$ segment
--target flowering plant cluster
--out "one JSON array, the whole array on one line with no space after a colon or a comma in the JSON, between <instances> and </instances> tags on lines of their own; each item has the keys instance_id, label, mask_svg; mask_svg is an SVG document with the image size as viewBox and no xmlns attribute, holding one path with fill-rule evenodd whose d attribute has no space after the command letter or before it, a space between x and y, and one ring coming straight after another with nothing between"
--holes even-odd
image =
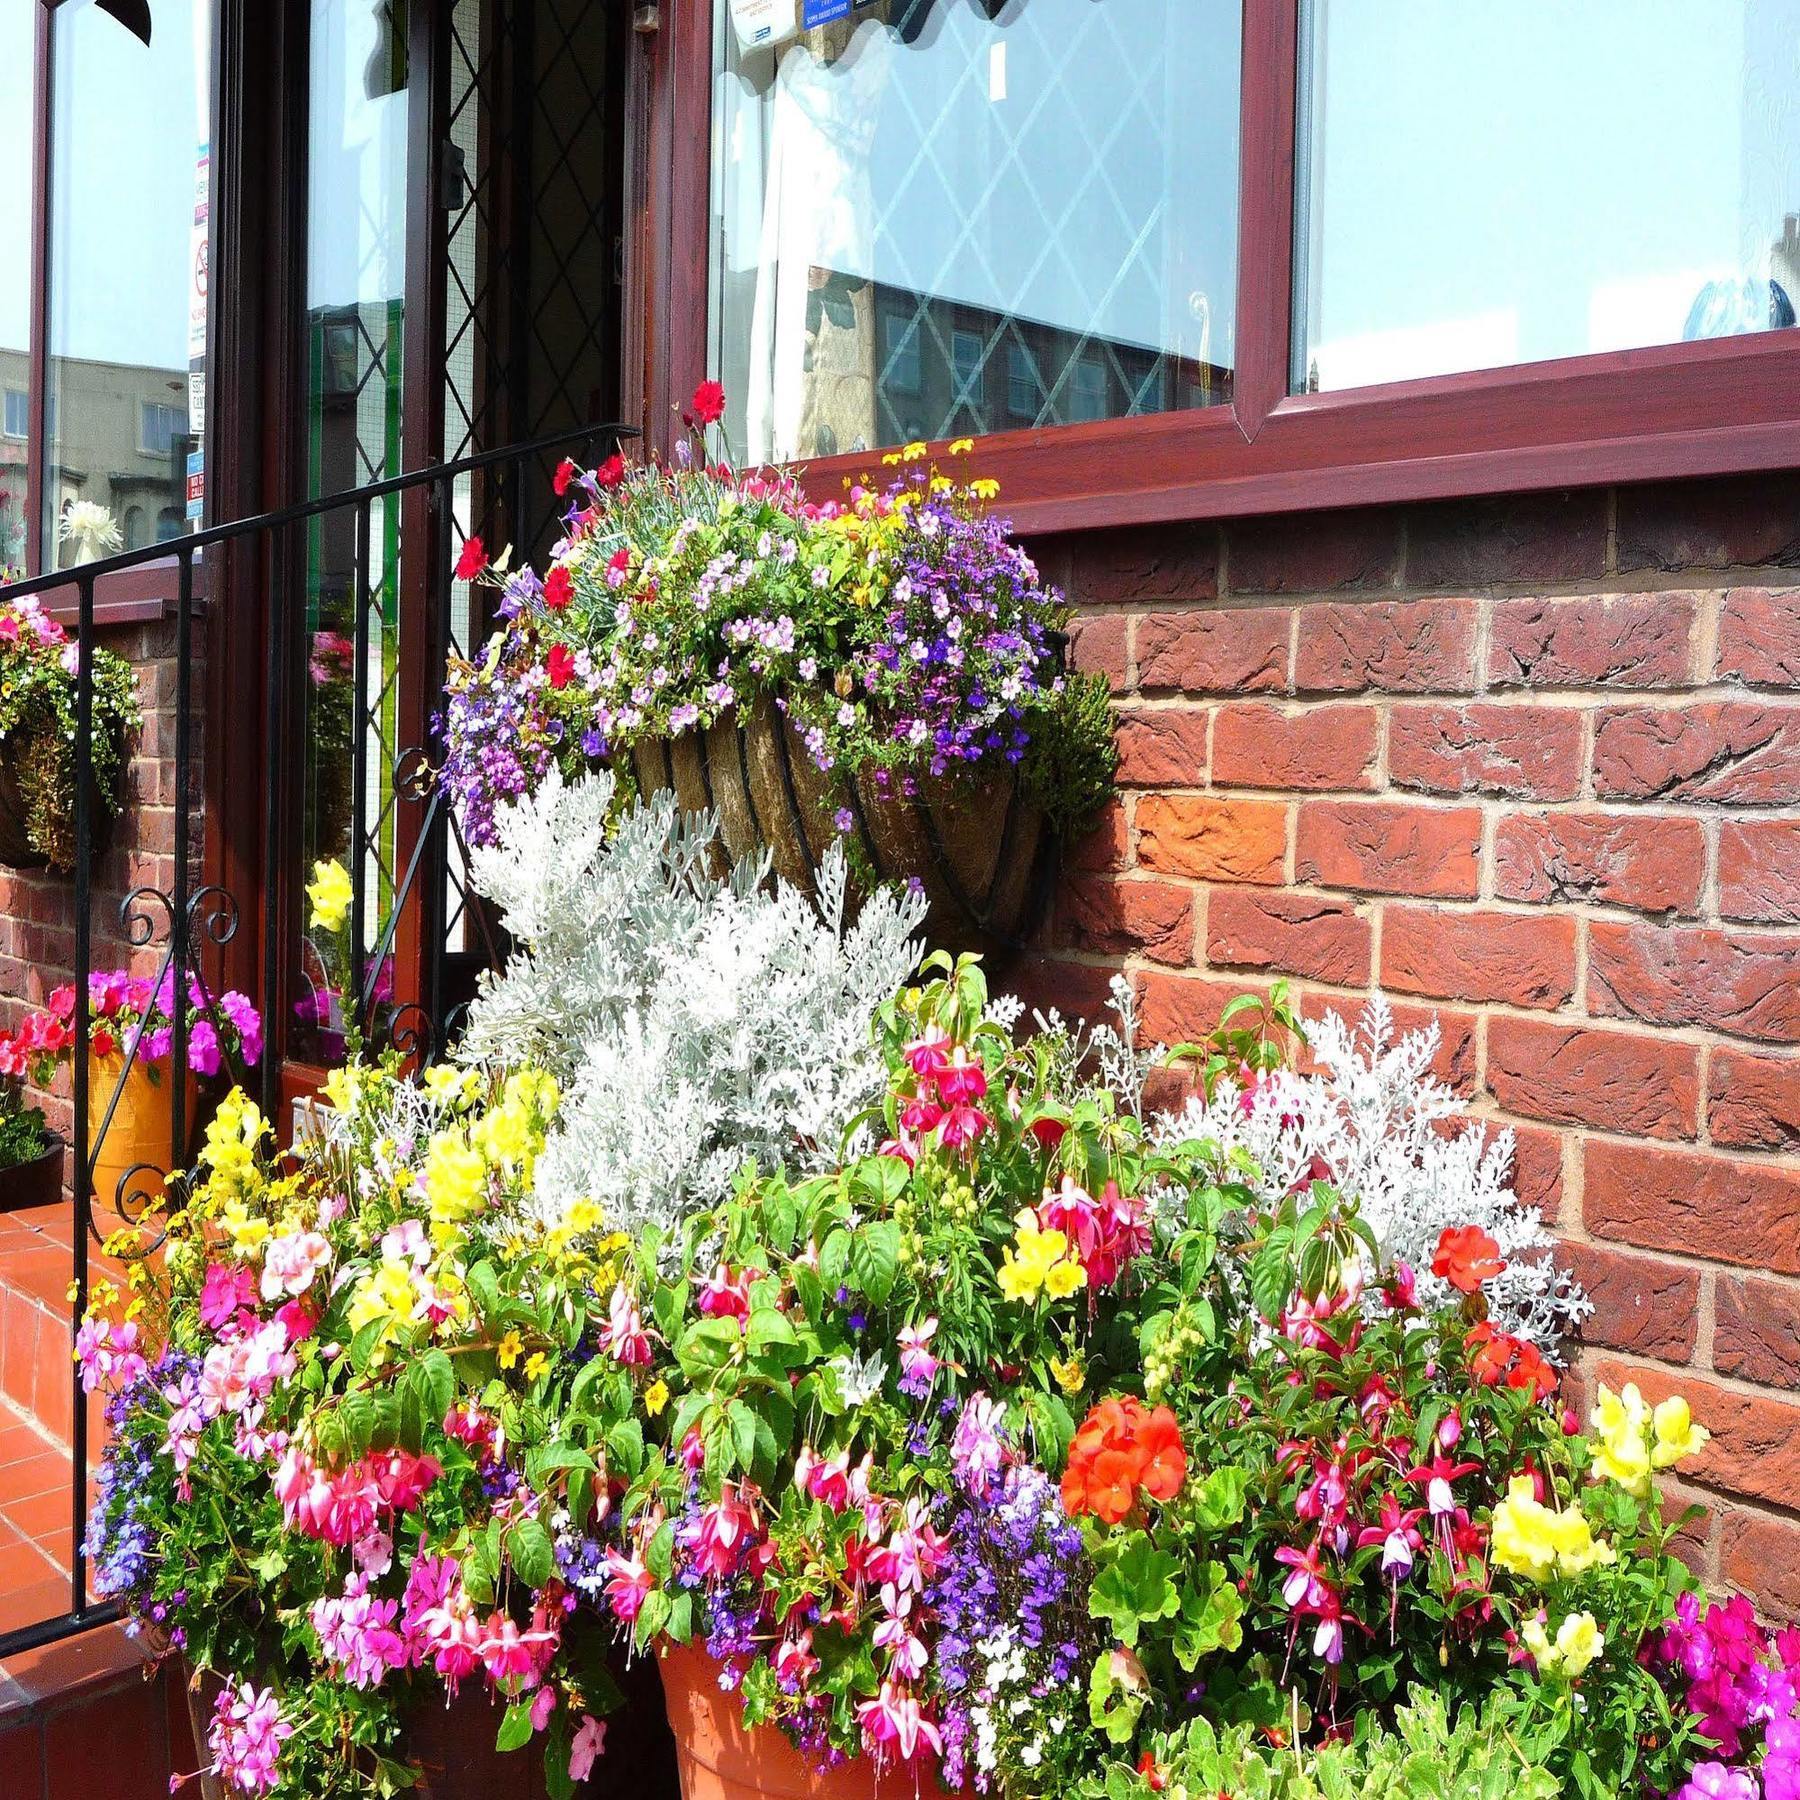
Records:
<instances>
[{"instance_id":1,"label":"flowering plant cluster","mask_svg":"<svg viewBox=\"0 0 1800 1800\"><path fill-rule=\"evenodd\" d=\"M174 971L166 968L155 981L123 969L93 970L88 977L88 1042L90 1054L101 1062L128 1061L155 1077L171 1057L175 1036ZM187 1068L204 1077L255 1066L263 1053L263 1025L255 1004L235 989L213 996L197 974L189 972L185 1022ZM62 1068L73 1061L77 1036L74 985L64 984L52 990L42 1008L27 1015L13 1033L0 1035L0 1077L28 1078L36 1087L48 1087Z\"/></svg>"},{"instance_id":2,"label":"flowering plant cluster","mask_svg":"<svg viewBox=\"0 0 1800 1800\"><path fill-rule=\"evenodd\" d=\"M591 472L563 463L555 483L570 508L545 573L492 566L479 538L465 546L457 573L498 584L503 625L479 660L452 665L448 684L445 775L472 843L492 842L495 805L532 790L554 763L569 773L602 761L626 768L634 745L702 730L768 702L783 714L838 797L837 828L847 834L855 819L849 781L867 780L872 795L910 795L928 777L991 781L1015 769L1060 824L1077 826L1103 798L1115 764L1104 681L1064 673L1061 629L1068 611L989 506L995 483L952 479L926 463L922 444L888 456L897 473L887 488L854 484L843 502L809 502L792 474L736 471L707 457L705 434L724 401L710 382L693 399L692 430L673 460L628 464L617 454Z\"/></svg>"},{"instance_id":3,"label":"flowering plant cluster","mask_svg":"<svg viewBox=\"0 0 1800 1800\"><path fill-rule=\"evenodd\" d=\"M73 636L44 610L36 594L0 601L0 743L9 749L23 836L30 848L55 868L72 868L75 850L75 809L78 646ZM116 815L121 805L127 741L140 722L136 673L114 652L94 648L90 756L93 796L101 815Z\"/></svg>"},{"instance_id":4,"label":"flowering plant cluster","mask_svg":"<svg viewBox=\"0 0 1800 1800\"><path fill-rule=\"evenodd\" d=\"M682 1174L679 1204L613 1203L604 1167L578 1192L579 1144L607 1160L619 1138L588 1133L575 1087L648 1053L645 1001L591 946L602 927L706 965L713 891L693 884L705 841L676 834L667 800L615 820L608 786L555 779L507 819L506 889L520 966L487 988L459 1066L352 1065L330 1077L318 1129L283 1155L241 1094L220 1108L162 1258L132 1264L127 1293L100 1292L77 1343L85 1382L112 1392L91 1551L98 1581L159 1644L223 1678L207 1740L212 1767L236 1792L289 1800L400 1789L405 1725L461 1688L492 1702L500 1747L539 1749L550 1793L568 1796L596 1767L622 1663L689 1645L754 1726L783 1732L820 1767L852 1760L1004 1799L1223 1791L1283 1796L1788 1794L1796 1644L1695 1596L1656 1483L1706 1441L1683 1402L1600 1388L1586 1419L1564 1397L1557 1319L1578 1305L1480 1156L1459 1164L1470 1212L1435 1219L1365 1098L1373 1081L1406 1121L1436 1105L1401 1093L1417 1042L1315 1075L1296 1073L1299 1024L1283 993L1244 1004L1190 1054L1200 1091L1184 1113L1144 1118L1133 1033L1075 1034L989 996L978 962L931 956L909 985L859 1002L875 1078L846 1081L830 1121L792 1096L737 1115L708 1160L740 1150L731 1180ZM844 953L836 934L764 961L754 916L729 915L762 988L800 968L793 1006Z\"/></svg>"}]
</instances>

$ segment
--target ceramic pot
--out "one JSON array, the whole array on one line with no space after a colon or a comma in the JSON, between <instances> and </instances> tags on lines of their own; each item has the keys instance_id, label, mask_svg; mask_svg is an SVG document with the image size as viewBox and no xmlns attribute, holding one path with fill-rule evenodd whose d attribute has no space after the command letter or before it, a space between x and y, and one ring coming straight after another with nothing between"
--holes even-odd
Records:
<instances>
[{"instance_id":1,"label":"ceramic pot","mask_svg":"<svg viewBox=\"0 0 1800 1800\"><path fill-rule=\"evenodd\" d=\"M718 1664L697 1644L670 1648L659 1660L669 1724L674 1737L682 1800L891 1800L951 1800L926 1766L894 1766L881 1773L872 1761L860 1758L823 1772L816 1770L777 1727L744 1725L740 1695L718 1689Z\"/></svg>"},{"instance_id":2,"label":"ceramic pot","mask_svg":"<svg viewBox=\"0 0 1800 1800\"><path fill-rule=\"evenodd\" d=\"M918 881L931 907L924 931L930 944L953 951L980 951L992 959L1018 948L1041 920L1050 892L1057 841L1048 820L1011 773L983 781L923 777L912 799L881 791L871 773L855 778L820 771L786 717L766 698L747 714L735 713L705 731L637 745L631 767L642 793L672 788L683 808L715 813L721 842L731 861L768 851L776 873L805 892L815 893L818 866L833 842L845 836L855 872L860 868L881 883ZM851 830L840 834L834 819L841 808L850 811Z\"/></svg>"}]
</instances>

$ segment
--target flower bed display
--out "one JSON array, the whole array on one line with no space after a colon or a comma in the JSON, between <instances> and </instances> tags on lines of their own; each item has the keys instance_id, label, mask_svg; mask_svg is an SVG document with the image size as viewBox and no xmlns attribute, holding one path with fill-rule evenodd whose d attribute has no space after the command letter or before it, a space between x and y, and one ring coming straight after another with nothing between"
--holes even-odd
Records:
<instances>
[{"instance_id":1,"label":"flower bed display","mask_svg":"<svg viewBox=\"0 0 1800 1800\"><path fill-rule=\"evenodd\" d=\"M76 719L77 646L62 625L45 613L35 594L16 601L0 600L0 864L17 868L48 867L67 872L75 861ZM135 673L125 661L108 650L94 650L91 746L92 827L97 848L120 808L127 739L140 722Z\"/></svg>"},{"instance_id":2,"label":"flower bed display","mask_svg":"<svg viewBox=\"0 0 1800 1800\"><path fill-rule=\"evenodd\" d=\"M1089 823L1110 783L1115 760L1105 682L1067 673L1061 629L1068 611L988 507L994 483L953 478L925 462L923 445L889 455L891 485L851 487L842 503L811 504L790 474L739 472L707 459L705 433L723 400L702 390L676 461L628 465L617 455L592 472L564 463L556 484L571 506L545 573L491 566L478 539L465 548L457 573L498 584L505 624L476 662L452 664L446 714L446 779L472 843L491 842L496 805L532 789L552 764L569 774L606 762L643 793L672 788L687 807L716 815L721 846L734 860L767 853L785 880L810 891L829 845L841 841L862 884L904 879L923 886L935 941L973 947L1010 945L1033 925L1047 895L1056 839Z\"/></svg>"},{"instance_id":3,"label":"flower bed display","mask_svg":"<svg viewBox=\"0 0 1800 1800\"><path fill-rule=\"evenodd\" d=\"M1118 1028L1079 1032L990 996L978 962L934 954L909 982L892 972L918 912L877 894L850 933L789 890L747 890L706 876L707 841L664 800L621 813L608 780L550 777L532 800L500 809L475 873L505 911L516 959L477 1001L459 1061L405 1081L394 1064L335 1072L325 1130L283 1158L241 1094L212 1119L191 1200L131 1295L102 1295L80 1339L85 1381L114 1390L91 1549L96 1579L163 1649L223 1678L205 1753L231 1790L294 1799L403 1790L408 1749L450 1693L489 1697L498 1746L541 1754L548 1791L567 1796L595 1771L623 1666L659 1657L689 1800L884 1790L1134 1800L1152 1795L1441 1796L1790 1795L1800 1642L1696 1593L1656 1480L1705 1442L1684 1403L1601 1389L1586 1419L1563 1396L1561 1331L1582 1309L1538 1221L1504 1186L1505 1156L1426 1074L1432 1043L1320 1022L1307 1067L1285 995L1237 1004L1209 1042L1176 1053L1200 1090L1183 1113L1143 1113L1144 1078L1164 1058L1136 1045L1125 984Z\"/></svg>"}]
</instances>

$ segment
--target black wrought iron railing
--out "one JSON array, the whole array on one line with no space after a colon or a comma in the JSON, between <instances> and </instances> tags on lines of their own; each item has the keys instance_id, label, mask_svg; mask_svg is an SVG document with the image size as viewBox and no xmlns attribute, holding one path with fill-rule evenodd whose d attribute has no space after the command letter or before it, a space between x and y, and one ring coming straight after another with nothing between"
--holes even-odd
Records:
<instances>
[{"instance_id":1,"label":"black wrought iron railing","mask_svg":"<svg viewBox=\"0 0 1800 1800\"><path fill-rule=\"evenodd\" d=\"M414 989L380 1021L388 1042L426 1060L444 1036L449 927L444 891L466 873L467 849L432 774L424 737L397 750L383 782L372 787L372 759L382 748L370 711L392 684L386 661L393 645L381 609L396 607L416 679L441 692L442 656L455 639L451 614L457 532L502 531L524 551L553 526L547 457L568 450L597 460L631 431L598 423L402 474L8 585L4 599L75 593L73 641L77 648L73 886L71 1202L73 1213L69 1346L63 1362L73 1397L68 1462L70 1536L67 1607L0 1633L0 1660L114 1618L113 1608L91 1596L85 1553L90 1429L72 1346L89 1299L93 1249L105 1241L96 1208L139 1230L139 1253L154 1247L157 1219L179 1206L195 1121L189 1116L190 980L202 1014L221 1026L217 959L239 932L240 900L225 888L199 880L195 860L196 796L195 599L202 582L211 607L259 596L266 625L260 870L265 884L300 853L282 764L293 740L297 605L305 600L308 532L316 534L333 516L352 520L350 587L355 704L352 720L349 971L344 992L351 1024L369 1029L379 988L403 931L416 948ZM119 938L138 952L158 945L154 984L171 983L170 1126L167 1162L129 1167L106 1196L95 1194L96 1169L141 1046L131 1037L102 1072L90 1046L98 817L92 776L97 605L107 584L123 574L174 562L173 868L168 889L139 884L118 901ZM297 949L278 909L264 905L257 1003L269 1032L255 1077L265 1118L274 1119L281 1094L282 1000L288 991L285 963ZM419 808L391 869L369 853L373 792ZM401 508L397 554L375 574L374 516L402 498L424 502ZM477 960L497 954L478 906L469 912ZM428 690L413 719L421 732L431 709ZM543 494L541 513L525 496Z\"/></svg>"}]
</instances>

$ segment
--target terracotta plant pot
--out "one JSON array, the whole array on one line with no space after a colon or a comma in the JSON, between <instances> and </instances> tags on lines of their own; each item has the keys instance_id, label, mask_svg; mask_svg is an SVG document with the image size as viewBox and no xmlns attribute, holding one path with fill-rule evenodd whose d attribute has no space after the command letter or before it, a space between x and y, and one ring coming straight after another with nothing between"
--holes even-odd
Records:
<instances>
[{"instance_id":1,"label":"terracotta plant pot","mask_svg":"<svg viewBox=\"0 0 1800 1800\"><path fill-rule=\"evenodd\" d=\"M93 1203L103 1213L128 1212L133 1216L162 1199L167 1169L186 1163L185 1153L172 1161L172 1076L166 1063L153 1069L135 1061L127 1074L110 1122L98 1144L93 1181ZM121 1060L117 1056L93 1058L90 1068L90 1140L98 1136L119 1080ZM189 1077L184 1119L190 1138L198 1104L198 1082ZM128 1205L121 1208L121 1183Z\"/></svg>"},{"instance_id":2,"label":"terracotta plant pot","mask_svg":"<svg viewBox=\"0 0 1800 1800\"><path fill-rule=\"evenodd\" d=\"M881 1774L871 1760L858 1759L821 1773L775 1727L745 1727L739 1695L718 1689L718 1664L697 1644L670 1649L660 1660L665 1702L674 1739L683 1800L875 1800L950 1800L945 1791L925 1766L891 1766Z\"/></svg>"},{"instance_id":3,"label":"terracotta plant pot","mask_svg":"<svg viewBox=\"0 0 1800 1800\"><path fill-rule=\"evenodd\" d=\"M855 779L819 771L793 728L766 698L749 715L634 749L632 768L643 793L672 788L683 807L717 814L722 844L732 861L768 850L776 872L804 892L815 892L818 865L839 834L833 816L846 805L855 819L847 840L853 862L883 882L920 881L931 908L925 931L933 946L989 954L1017 949L1040 921L1048 898L1056 853L1055 832L1012 773L975 783L947 778L921 778L915 799L883 795L870 775Z\"/></svg>"},{"instance_id":4,"label":"terracotta plant pot","mask_svg":"<svg viewBox=\"0 0 1800 1800\"><path fill-rule=\"evenodd\" d=\"M52 1132L44 1150L30 1161L0 1170L0 1214L54 1204L62 1198L65 1142Z\"/></svg>"}]
</instances>

